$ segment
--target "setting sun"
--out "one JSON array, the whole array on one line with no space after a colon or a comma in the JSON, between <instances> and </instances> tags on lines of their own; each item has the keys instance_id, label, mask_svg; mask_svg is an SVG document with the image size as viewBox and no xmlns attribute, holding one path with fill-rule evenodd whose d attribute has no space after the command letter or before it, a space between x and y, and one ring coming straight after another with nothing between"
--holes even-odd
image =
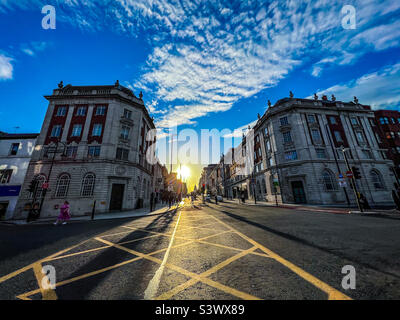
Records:
<instances>
[{"instance_id":1,"label":"setting sun","mask_svg":"<svg viewBox=\"0 0 400 320\"><path fill-rule=\"evenodd\" d=\"M190 168L186 167L188 166L183 165L182 167L177 170L178 174L178 176L184 180L190 177Z\"/></svg>"}]
</instances>

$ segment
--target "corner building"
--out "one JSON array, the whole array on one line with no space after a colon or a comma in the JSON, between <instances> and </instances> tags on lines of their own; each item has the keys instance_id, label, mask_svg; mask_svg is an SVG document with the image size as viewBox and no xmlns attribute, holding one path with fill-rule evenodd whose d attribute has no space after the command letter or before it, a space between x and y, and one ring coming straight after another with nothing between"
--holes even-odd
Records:
<instances>
[{"instance_id":1,"label":"corner building","mask_svg":"<svg viewBox=\"0 0 400 320\"><path fill-rule=\"evenodd\" d=\"M29 165L16 212L16 218L23 218L27 216L27 206L33 202L42 204L41 217L57 216L59 207L66 199L70 203L72 215L83 215L91 212L96 200L96 213L134 209L149 205L150 195L153 190L153 166L146 161L146 153L151 144L157 141L145 141L148 131L156 128L142 100L142 94L137 98L130 89L120 86L118 80L113 86L63 86L62 81L52 95L45 96L49 103L39 137ZM38 181L34 192L27 191L33 179Z\"/></svg>"}]
</instances>

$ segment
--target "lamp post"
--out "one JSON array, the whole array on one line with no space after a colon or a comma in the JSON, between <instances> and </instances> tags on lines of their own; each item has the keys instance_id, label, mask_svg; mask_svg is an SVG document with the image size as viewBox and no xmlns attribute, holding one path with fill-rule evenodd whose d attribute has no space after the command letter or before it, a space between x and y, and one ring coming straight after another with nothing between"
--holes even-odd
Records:
<instances>
[{"instance_id":1,"label":"lamp post","mask_svg":"<svg viewBox=\"0 0 400 320\"><path fill-rule=\"evenodd\" d=\"M328 124L325 124L326 133L328 137L334 157L338 172L339 175L340 173L340 167L337 158L335 150L333 144L329 129L328 128ZM344 186L343 190L345 194L346 200L349 207L350 207L350 202L348 194L346 189Z\"/></svg>"},{"instance_id":2,"label":"lamp post","mask_svg":"<svg viewBox=\"0 0 400 320\"><path fill-rule=\"evenodd\" d=\"M43 194L40 205L39 210L39 215L40 215L42 208L50 182L50 178L55 160L56 154L61 153L63 157L64 155L65 157L66 145L66 144L62 142L57 139L56 144L55 142L55 147L48 147L48 149L46 152L46 154L51 153L53 154L49 171L46 183L48 187L43 190ZM62 151L58 151L60 143L63 147Z\"/></svg>"},{"instance_id":3,"label":"lamp post","mask_svg":"<svg viewBox=\"0 0 400 320\"><path fill-rule=\"evenodd\" d=\"M357 204L359 209L362 214L363 210L363 209L361 205L359 195L354 177L354 175L353 175L350 180L352 185L353 190L355 194ZM343 153L346 165L349 172L351 172L352 171L349 164L346 153L347 150L349 150L348 148L346 149L342 144L342 148L341 150Z\"/></svg>"}]
</instances>

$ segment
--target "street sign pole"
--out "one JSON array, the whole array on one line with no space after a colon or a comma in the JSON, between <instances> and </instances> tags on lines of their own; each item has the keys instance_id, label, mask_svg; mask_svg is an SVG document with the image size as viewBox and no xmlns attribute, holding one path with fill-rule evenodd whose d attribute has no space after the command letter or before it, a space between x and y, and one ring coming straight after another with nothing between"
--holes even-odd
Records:
<instances>
[{"instance_id":1,"label":"street sign pole","mask_svg":"<svg viewBox=\"0 0 400 320\"><path fill-rule=\"evenodd\" d=\"M353 189L353 190L355 194L357 205L361 213L363 212L363 209L360 202L359 195L354 177L354 176L350 179ZM347 168L350 173L351 171L351 170L345 151L346 151L344 147L342 145L342 150Z\"/></svg>"}]
</instances>

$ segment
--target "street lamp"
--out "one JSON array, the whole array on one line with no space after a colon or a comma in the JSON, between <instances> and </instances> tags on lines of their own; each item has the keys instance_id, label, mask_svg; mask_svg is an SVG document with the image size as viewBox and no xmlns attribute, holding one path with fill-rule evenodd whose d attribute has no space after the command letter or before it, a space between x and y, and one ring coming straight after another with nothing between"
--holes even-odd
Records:
<instances>
[{"instance_id":1,"label":"street lamp","mask_svg":"<svg viewBox=\"0 0 400 320\"><path fill-rule=\"evenodd\" d=\"M353 175L350 180L352 185L353 190L355 194L357 204L360 211L361 212L363 212L363 209L361 205L359 195L354 177L354 175ZM346 153L349 149L350 148L345 148L342 144L342 148L341 150L343 153L344 158L348 171L348 172L352 172L352 171L349 164Z\"/></svg>"},{"instance_id":2,"label":"street lamp","mask_svg":"<svg viewBox=\"0 0 400 320\"><path fill-rule=\"evenodd\" d=\"M66 156L66 144L62 142L57 139L55 143L55 147L49 147L46 151L46 157L48 153L52 153L53 155L46 183L48 188L44 188L42 197L39 209L39 215L40 215L44 201L47 191L49 186L50 178L55 160L56 154L60 153L63 155L61 156ZM59 147L60 143L63 147L62 151L58 149L60 148Z\"/></svg>"}]
</instances>

